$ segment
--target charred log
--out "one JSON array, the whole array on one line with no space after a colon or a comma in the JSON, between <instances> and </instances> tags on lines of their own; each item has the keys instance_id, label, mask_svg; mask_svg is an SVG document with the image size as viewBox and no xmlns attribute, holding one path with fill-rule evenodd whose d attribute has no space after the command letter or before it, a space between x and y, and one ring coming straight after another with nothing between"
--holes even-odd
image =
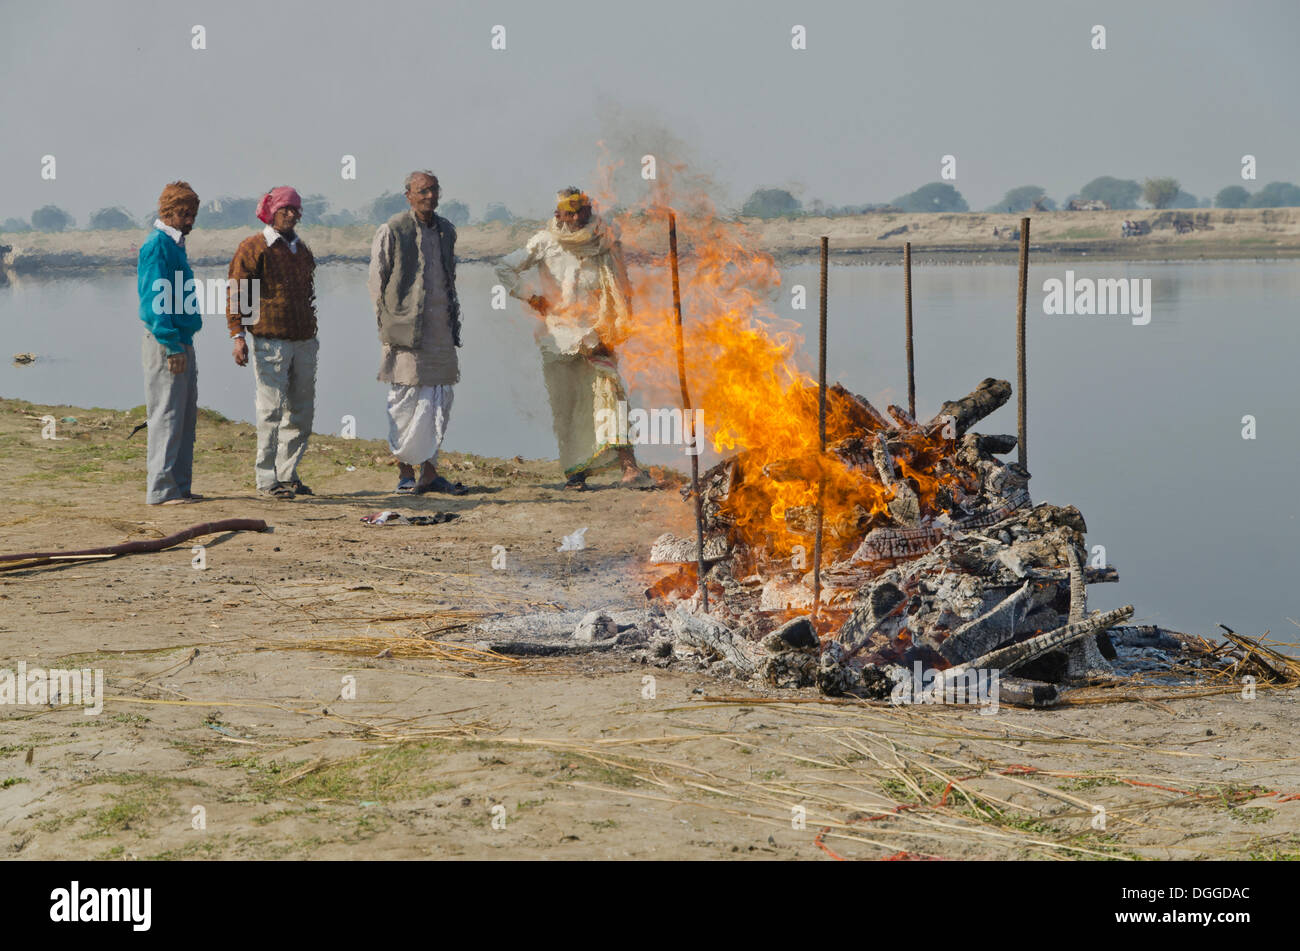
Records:
<instances>
[{"instance_id":1,"label":"charred log","mask_svg":"<svg viewBox=\"0 0 1300 951\"><path fill-rule=\"evenodd\" d=\"M952 417L956 437L960 437L973 425L994 412L1007 402L1011 395L1012 389L1009 382L986 377L971 393L959 400L946 402L941 407L939 412L924 428L929 432L941 432L949 421L944 417Z\"/></svg>"},{"instance_id":2,"label":"charred log","mask_svg":"<svg viewBox=\"0 0 1300 951\"><path fill-rule=\"evenodd\" d=\"M1082 622L1075 624L1067 624L1055 630L1006 647L999 648L967 663L944 672L946 676L956 676L968 669L994 669L1006 672L1019 668L1048 653L1068 646L1085 637L1090 637L1132 616L1134 612L1133 606L1129 605L1107 612L1099 612Z\"/></svg>"},{"instance_id":3,"label":"charred log","mask_svg":"<svg viewBox=\"0 0 1300 951\"><path fill-rule=\"evenodd\" d=\"M679 608L668 616L671 627L677 639L684 644L723 659L738 673L746 677L751 676L757 667L754 661L739 645L736 636L722 623L709 615L692 615Z\"/></svg>"},{"instance_id":4,"label":"charred log","mask_svg":"<svg viewBox=\"0 0 1300 951\"><path fill-rule=\"evenodd\" d=\"M670 533L666 533L657 538L650 551L649 560L651 564L692 564L697 561L698 545L696 538L680 538ZM711 533L704 537L703 556L704 562L713 562L725 558L730 551L725 537L719 533Z\"/></svg>"},{"instance_id":5,"label":"charred log","mask_svg":"<svg viewBox=\"0 0 1300 951\"><path fill-rule=\"evenodd\" d=\"M828 396L845 406L855 427L860 430L873 432L893 428L891 422L884 416L864 397L852 393L839 384L829 387Z\"/></svg>"}]
</instances>

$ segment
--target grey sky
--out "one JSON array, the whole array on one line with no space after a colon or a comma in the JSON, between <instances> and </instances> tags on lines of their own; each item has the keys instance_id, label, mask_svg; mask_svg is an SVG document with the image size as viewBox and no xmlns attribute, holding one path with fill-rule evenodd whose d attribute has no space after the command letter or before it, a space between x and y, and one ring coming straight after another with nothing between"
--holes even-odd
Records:
<instances>
[{"instance_id":1,"label":"grey sky","mask_svg":"<svg viewBox=\"0 0 1300 951\"><path fill-rule=\"evenodd\" d=\"M1228 185L1300 180L1300 124L1295 121L1300 6L1290 0L1247 2L923 3L773 2L426 2L47 2L0 0L0 217L25 216L44 203L63 205L83 224L96 207L120 204L141 215L169 179L187 178L204 198L254 194L281 182L328 196L334 209L359 207L418 167L433 167L442 179L445 199L464 199L479 216L488 201L502 201L518 214L542 216L560 184L591 185L601 138L626 165L621 180L631 184L640 155L675 139L677 156L714 176L726 201L737 203L758 185L790 186L802 199L844 204L886 201L937 178L942 154L957 156L957 186L976 210L991 204L1013 185L1038 184L1059 200L1096 175L1176 177L1199 197ZM1257 155L1259 181L1241 183L1239 168L1243 153ZM358 157L357 181L339 178L344 153ZM56 155L58 180L40 180L40 158ZM1107 27L1107 51L1089 48L1093 24ZM193 24L207 27L207 50L189 48ZM791 50L790 29L807 27L808 49ZM506 26L507 50L489 49L495 24Z\"/></svg>"}]
</instances>

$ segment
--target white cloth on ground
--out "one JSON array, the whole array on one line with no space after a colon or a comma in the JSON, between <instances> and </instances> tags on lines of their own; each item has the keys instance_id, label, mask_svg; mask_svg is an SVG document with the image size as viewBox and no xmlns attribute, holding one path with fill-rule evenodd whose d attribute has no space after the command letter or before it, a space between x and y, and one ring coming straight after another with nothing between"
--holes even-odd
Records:
<instances>
[{"instance_id":1,"label":"white cloth on ground","mask_svg":"<svg viewBox=\"0 0 1300 951\"><path fill-rule=\"evenodd\" d=\"M387 401L389 421L389 447L394 456L403 463L414 466L426 462L436 465L437 458L447 427L454 394L452 385L424 386L409 386L391 383Z\"/></svg>"}]
</instances>

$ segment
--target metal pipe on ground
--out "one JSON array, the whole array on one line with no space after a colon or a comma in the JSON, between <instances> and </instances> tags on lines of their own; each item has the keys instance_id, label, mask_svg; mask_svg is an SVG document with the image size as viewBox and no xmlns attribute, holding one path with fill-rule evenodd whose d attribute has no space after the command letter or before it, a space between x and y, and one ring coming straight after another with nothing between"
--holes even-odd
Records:
<instances>
[{"instance_id":1,"label":"metal pipe on ground","mask_svg":"<svg viewBox=\"0 0 1300 951\"><path fill-rule=\"evenodd\" d=\"M159 551L203 535L225 532L248 531L262 532L267 530L267 524L262 520L233 518L214 522L202 523L164 538L145 540L98 548L73 551L35 552L20 554L0 555L0 570L5 570L34 567L59 561L88 560Z\"/></svg>"}]
</instances>

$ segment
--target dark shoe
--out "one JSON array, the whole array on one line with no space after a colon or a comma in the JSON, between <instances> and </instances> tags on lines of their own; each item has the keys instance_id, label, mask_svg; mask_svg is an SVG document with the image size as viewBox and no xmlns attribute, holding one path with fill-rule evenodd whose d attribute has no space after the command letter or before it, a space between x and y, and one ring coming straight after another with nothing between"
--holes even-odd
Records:
<instances>
[{"instance_id":1,"label":"dark shoe","mask_svg":"<svg viewBox=\"0 0 1300 951\"><path fill-rule=\"evenodd\" d=\"M286 484L298 495L312 495L314 494L311 488L302 483L300 479L296 479Z\"/></svg>"}]
</instances>

